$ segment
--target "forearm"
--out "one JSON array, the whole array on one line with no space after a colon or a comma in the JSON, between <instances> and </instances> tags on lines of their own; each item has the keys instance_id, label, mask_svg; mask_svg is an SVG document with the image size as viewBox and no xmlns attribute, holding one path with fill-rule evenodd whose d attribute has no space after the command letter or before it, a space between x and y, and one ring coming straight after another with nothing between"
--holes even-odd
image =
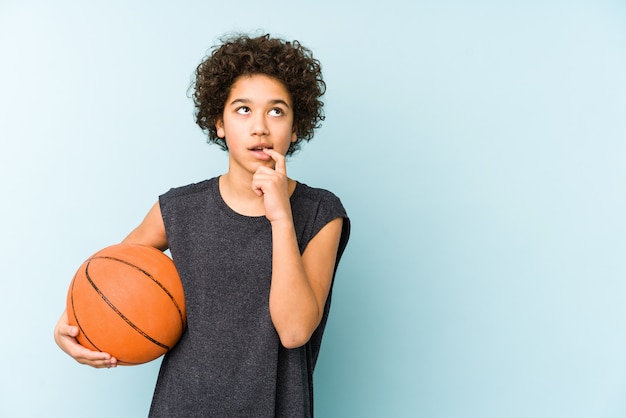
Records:
<instances>
[{"instance_id":1,"label":"forearm","mask_svg":"<svg viewBox=\"0 0 626 418\"><path fill-rule=\"evenodd\" d=\"M293 348L298 347L306 343L319 323L321 314L320 304L308 279L299 249L293 224L291 220L272 223L272 278L270 291L269 306L271 318L283 345L287 348Z\"/></svg>"}]
</instances>

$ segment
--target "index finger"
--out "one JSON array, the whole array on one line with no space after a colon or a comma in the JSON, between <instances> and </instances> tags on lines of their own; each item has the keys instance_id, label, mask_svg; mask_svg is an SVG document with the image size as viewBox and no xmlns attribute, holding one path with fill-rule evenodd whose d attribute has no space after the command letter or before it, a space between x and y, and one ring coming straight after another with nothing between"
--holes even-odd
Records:
<instances>
[{"instance_id":1,"label":"index finger","mask_svg":"<svg viewBox=\"0 0 626 418\"><path fill-rule=\"evenodd\" d=\"M285 156L280 153L275 151L275 150L268 148L264 148L263 151L271 157L275 162L275 171L286 175L286 171Z\"/></svg>"}]
</instances>

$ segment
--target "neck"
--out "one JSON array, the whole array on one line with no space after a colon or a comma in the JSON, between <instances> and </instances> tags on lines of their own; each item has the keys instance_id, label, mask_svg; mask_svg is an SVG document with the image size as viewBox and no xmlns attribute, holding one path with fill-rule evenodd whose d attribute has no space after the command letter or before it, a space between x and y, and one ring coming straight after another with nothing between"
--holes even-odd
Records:
<instances>
[{"instance_id":1,"label":"neck","mask_svg":"<svg viewBox=\"0 0 626 418\"><path fill-rule=\"evenodd\" d=\"M220 176L220 186L223 190L228 192L232 194L236 194L244 198L251 198L256 196L251 187L252 181L252 175L242 176L237 176L230 171Z\"/></svg>"},{"instance_id":2,"label":"neck","mask_svg":"<svg viewBox=\"0 0 626 418\"><path fill-rule=\"evenodd\" d=\"M222 198L227 205L236 212L248 216L261 216L265 214L264 202L263 197L258 196L252 189L252 176L245 178L234 176L230 171L219 178L219 187Z\"/></svg>"},{"instance_id":3,"label":"neck","mask_svg":"<svg viewBox=\"0 0 626 418\"><path fill-rule=\"evenodd\" d=\"M222 198L227 205L237 213L247 216L261 216L265 215L264 196L259 196L252 190L252 175L248 176L236 176L230 171L219 178L219 190ZM296 183L293 179L288 179L289 185L289 197L295 191Z\"/></svg>"}]
</instances>

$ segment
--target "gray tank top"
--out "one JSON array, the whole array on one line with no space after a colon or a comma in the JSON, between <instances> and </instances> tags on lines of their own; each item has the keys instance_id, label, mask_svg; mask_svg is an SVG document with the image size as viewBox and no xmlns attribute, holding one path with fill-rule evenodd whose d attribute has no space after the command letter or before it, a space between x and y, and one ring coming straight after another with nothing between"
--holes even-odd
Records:
<instances>
[{"instance_id":1,"label":"gray tank top","mask_svg":"<svg viewBox=\"0 0 626 418\"><path fill-rule=\"evenodd\" d=\"M268 305L271 274L272 247L270 222L263 216L251 217L238 214L225 204L220 195L218 178L170 190L159 198L170 251L184 285L187 311L188 327L179 342L163 359L150 411L152 417L313 417L313 372L319 352L331 300L329 294L322 321L309 342L300 348L288 350L282 346L270 318ZM291 197L291 204L298 242L302 253L311 239L329 222L338 217L344 218L344 226L337 258L337 265L349 238L350 223L340 200L330 192L298 183Z\"/></svg>"}]
</instances>

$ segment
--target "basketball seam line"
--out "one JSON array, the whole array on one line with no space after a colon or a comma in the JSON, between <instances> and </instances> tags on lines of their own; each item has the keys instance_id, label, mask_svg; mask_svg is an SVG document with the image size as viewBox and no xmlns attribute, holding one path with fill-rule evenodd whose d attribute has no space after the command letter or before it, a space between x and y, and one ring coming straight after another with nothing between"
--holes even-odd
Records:
<instances>
[{"instance_id":1,"label":"basketball seam line","mask_svg":"<svg viewBox=\"0 0 626 418\"><path fill-rule=\"evenodd\" d=\"M91 278L89 274L89 266L93 258L88 260L85 270L85 276L94 289L106 304L116 313L130 326L140 334L150 341L169 352L170 347L158 341L142 330L136 325L117 308L104 294L97 286ZM94 257L97 258L113 259L133 267L141 271L152 279L154 280L151 275L140 268L128 262L112 257Z\"/></svg>"},{"instance_id":2,"label":"basketball seam line","mask_svg":"<svg viewBox=\"0 0 626 418\"><path fill-rule=\"evenodd\" d=\"M110 256L98 256L88 259L89 262L94 259L107 259L114 260L132 267L138 270L143 273L147 276L164 291L176 308L180 318L182 327L185 328L186 324L183 315L182 311L176 300L166 287L147 271L125 260ZM165 256L162 252L161 254Z\"/></svg>"},{"instance_id":3,"label":"basketball seam line","mask_svg":"<svg viewBox=\"0 0 626 418\"><path fill-rule=\"evenodd\" d=\"M97 346L88 336L81 325L77 315L76 313L74 301L74 287L76 276L77 275L75 275L72 281L71 286L71 300L73 316L80 331L87 340L96 350L101 351L101 349L97 347Z\"/></svg>"}]
</instances>

